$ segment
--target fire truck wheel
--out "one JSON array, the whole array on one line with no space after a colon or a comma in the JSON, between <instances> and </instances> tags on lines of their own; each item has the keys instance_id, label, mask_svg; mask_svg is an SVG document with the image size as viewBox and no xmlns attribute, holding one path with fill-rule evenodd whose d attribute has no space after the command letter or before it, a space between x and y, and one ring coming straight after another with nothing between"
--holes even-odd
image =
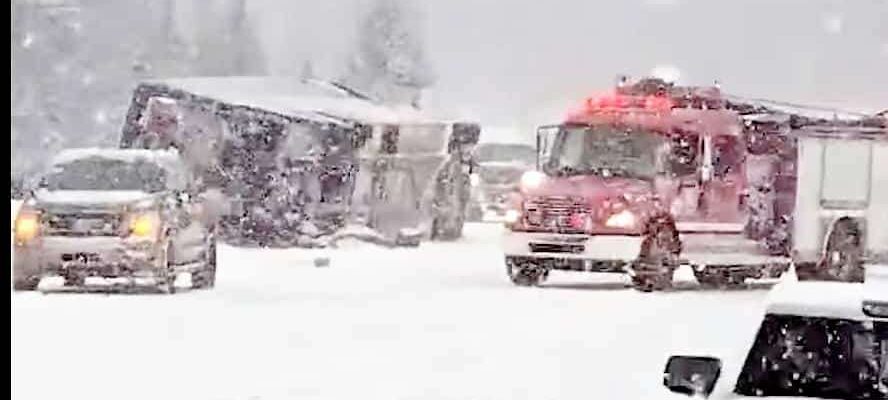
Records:
<instances>
[{"instance_id":1,"label":"fire truck wheel","mask_svg":"<svg viewBox=\"0 0 888 400\"><path fill-rule=\"evenodd\" d=\"M862 258L861 233L859 227L853 220L847 219L837 221L827 241L826 252L820 263L818 270L822 274L824 279L851 282L862 282L864 278L864 272Z\"/></svg>"},{"instance_id":2,"label":"fire truck wheel","mask_svg":"<svg viewBox=\"0 0 888 400\"><path fill-rule=\"evenodd\" d=\"M513 257L506 257L507 273L511 281L517 286L539 286L545 279L548 275L548 271L544 267L528 262L519 260Z\"/></svg>"},{"instance_id":3,"label":"fire truck wheel","mask_svg":"<svg viewBox=\"0 0 888 400\"><path fill-rule=\"evenodd\" d=\"M655 221L656 224L649 229L642 244L641 255L632 266L633 270L632 282L634 289L647 292L672 288L673 275L678 266L678 255L680 247L677 232L672 224L665 221Z\"/></svg>"}]
</instances>

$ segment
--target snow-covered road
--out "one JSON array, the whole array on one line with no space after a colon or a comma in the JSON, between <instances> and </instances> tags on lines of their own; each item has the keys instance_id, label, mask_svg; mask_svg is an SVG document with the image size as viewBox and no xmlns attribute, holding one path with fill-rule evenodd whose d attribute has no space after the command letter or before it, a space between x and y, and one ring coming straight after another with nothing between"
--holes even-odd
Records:
<instances>
[{"instance_id":1,"label":"snow-covered road","mask_svg":"<svg viewBox=\"0 0 888 400\"><path fill-rule=\"evenodd\" d=\"M400 399L648 399L666 396L660 385L662 366L670 353L696 350L721 356L735 356L754 329L766 291L761 289L725 292L693 290L687 283L672 293L645 294L623 288L619 279L604 280L581 274L557 275L546 288L516 288L507 280L498 247L498 225L472 225L461 242L425 244L415 249L387 250L358 245L331 253L331 266L319 269L311 262L318 253L295 250L272 251L221 247L217 289L173 295L45 295L33 293L12 294L12 398L21 399Z\"/></svg>"}]
</instances>

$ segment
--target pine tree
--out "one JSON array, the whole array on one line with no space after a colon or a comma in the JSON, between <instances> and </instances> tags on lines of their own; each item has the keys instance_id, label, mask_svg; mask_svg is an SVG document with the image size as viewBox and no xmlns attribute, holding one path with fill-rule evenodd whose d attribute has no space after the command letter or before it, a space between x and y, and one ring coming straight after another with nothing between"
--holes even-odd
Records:
<instances>
[{"instance_id":1,"label":"pine tree","mask_svg":"<svg viewBox=\"0 0 888 400\"><path fill-rule=\"evenodd\" d=\"M434 77L425 53L423 37L420 32L420 15L403 0L375 0L371 8L362 18L359 25L358 40L355 51L348 63L345 83L372 94L381 101L392 103L405 103L418 104L422 90L434 83Z\"/></svg>"}]
</instances>

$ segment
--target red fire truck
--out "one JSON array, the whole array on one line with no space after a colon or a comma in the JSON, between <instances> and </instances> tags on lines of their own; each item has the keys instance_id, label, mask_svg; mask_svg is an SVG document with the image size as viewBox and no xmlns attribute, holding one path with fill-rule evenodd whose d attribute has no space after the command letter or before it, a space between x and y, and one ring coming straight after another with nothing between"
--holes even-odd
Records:
<instances>
[{"instance_id":1,"label":"red fire truck","mask_svg":"<svg viewBox=\"0 0 888 400\"><path fill-rule=\"evenodd\" d=\"M740 284L748 278L778 277L789 268L790 258L770 250L764 240L747 234L749 207L747 200L747 150L743 120L731 109L717 87L681 87L656 79L644 79L637 82L620 84L613 92L590 98L559 125L542 127L537 131L538 169L525 174L508 212L504 245L508 275L515 284L525 286L541 284L551 270L628 273L635 287L646 291L670 288L676 267L688 263L702 285Z\"/></svg>"}]
</instances>

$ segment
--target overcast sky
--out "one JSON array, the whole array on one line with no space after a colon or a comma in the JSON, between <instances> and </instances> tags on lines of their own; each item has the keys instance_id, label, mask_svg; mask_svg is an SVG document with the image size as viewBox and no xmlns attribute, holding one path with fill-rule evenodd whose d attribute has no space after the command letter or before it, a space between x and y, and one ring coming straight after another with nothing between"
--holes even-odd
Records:
<instances>
[{"instance_id":1,"label":"overcast sky","mask_svg":"<svg viewBox=\"0 0 888 400\"><path fill-rule=\"evenodd\" d=\"M673 65L681 71L681 81L697 84L718 80L732 93L783 100L857 108L888 109L888 0L431 0L414 0L425 14L428 51L439 79L427 103L496 123L528 123L546 109L556 108L580 96L609 88L617 73L644 74L657 65ZM352 42L357 15L369 0L251 0L250 6L269 55L271 71L279 74L298 73L304 60L312 59L318 72L336 75Z\"/></svg>"}]
</instances>

